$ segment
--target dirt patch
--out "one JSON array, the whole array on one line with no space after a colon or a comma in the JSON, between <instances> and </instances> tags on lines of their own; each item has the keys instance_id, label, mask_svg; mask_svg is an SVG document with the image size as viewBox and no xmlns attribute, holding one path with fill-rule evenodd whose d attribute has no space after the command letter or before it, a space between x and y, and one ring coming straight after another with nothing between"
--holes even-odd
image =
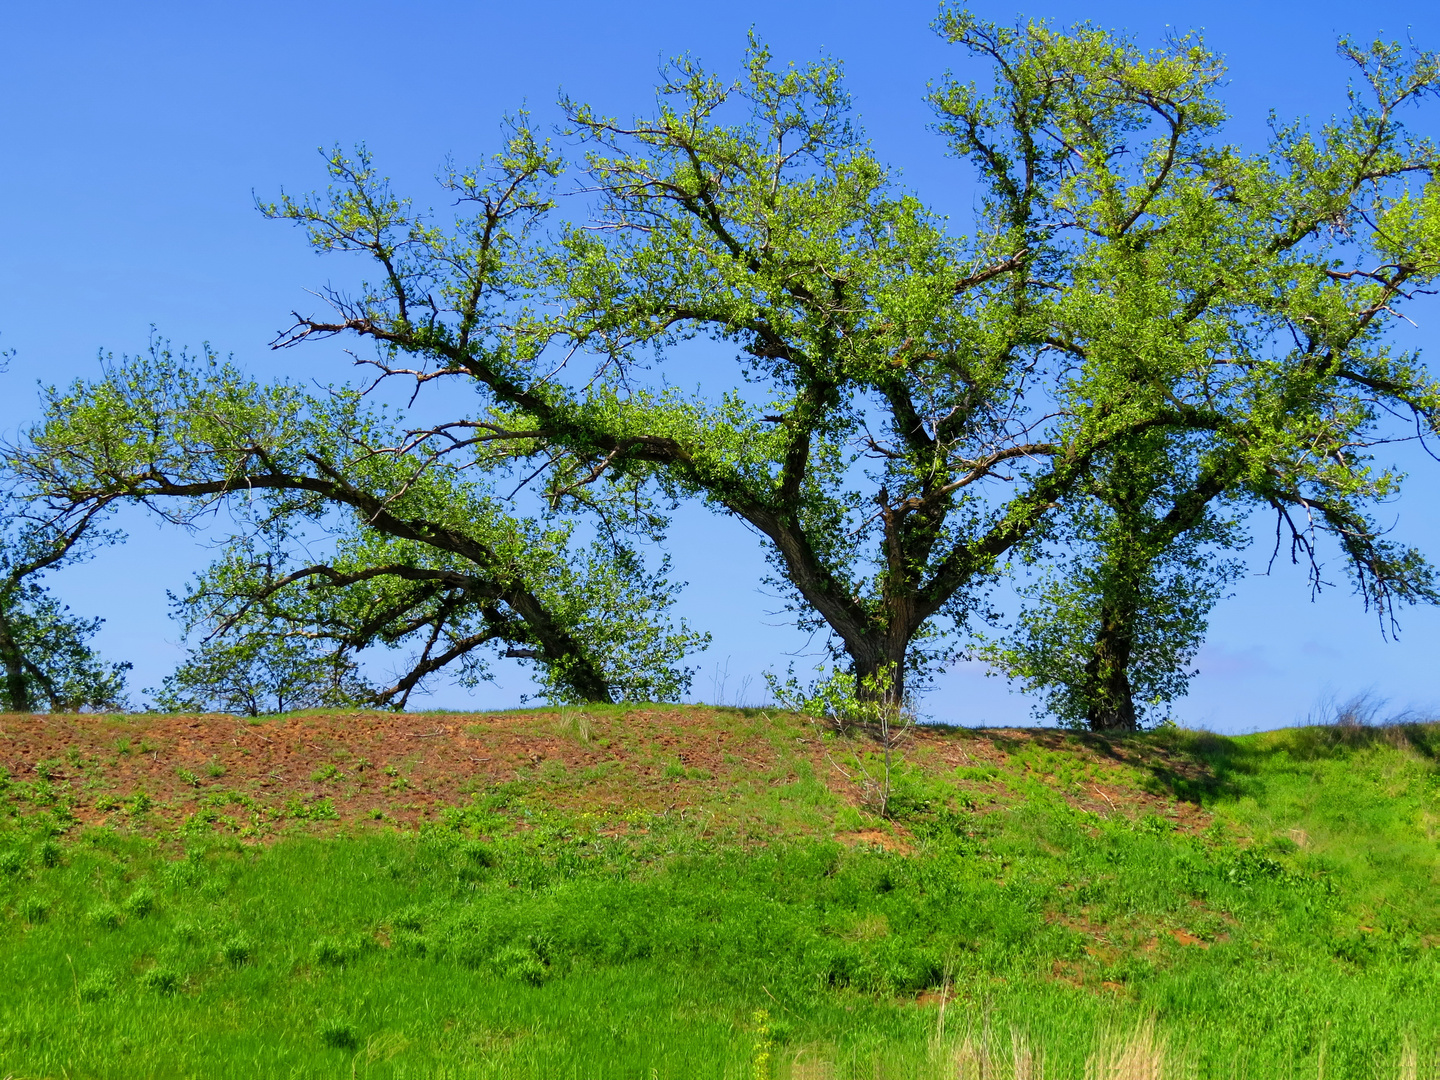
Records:
<instances>
[{"instance_id":1,"label":"dirt patch","mask_svg":"<svg viewBox=\"0 0 1440 1080\"><path fill-rule=\"evenodd\" d=\"M909 854L914 850L913 845L907 837L876 829L869 829L846 833L837 833L835 839L840 842L852 847L862 845L878 846L887 851L903 854Z\"/></svg>"},{"instance_id":2,"label":"dirt patch","mask_svg":"<svg viewBox=\"0 0 1440 1080\"><path fill-rule=\"evenodd\" d=\"M473 794L509 784L545 787L551 802L599 811L681 810L740 778L781 782L795 777L796 752L778 753L774 740L753 725L737 725L709 710L639 709L622 713L537 712L452 715L325 712L254 721L228 716L0 716L0 763L11 780L65 794L77 818L90 824L133 812L137 795L165 816L186 817L208 809L233 818L275 808L297 819L414 823L434 817L442 808L468 802Z\"/></svg>"}]
</instances>

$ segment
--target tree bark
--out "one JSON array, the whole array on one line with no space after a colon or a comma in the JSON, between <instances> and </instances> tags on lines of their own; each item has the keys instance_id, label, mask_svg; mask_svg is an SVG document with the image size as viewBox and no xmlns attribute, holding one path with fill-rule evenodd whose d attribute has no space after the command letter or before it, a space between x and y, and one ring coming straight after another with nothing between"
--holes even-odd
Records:
<instances>
[{"instance_id":1,"label":"tree bark","mask_svg":"<svg viewBox=\"0 0 1440 1080\"><path fill-rule=\"evenodd\" d=\"M1092 731L1134 731L1138 727L1128 669L1133 646L1132 623L1133 611L1123 610L1123 603L1108 603L1102 607L1100 628L1095 640L1092 654L1086 666L1087 723Z\"/></svg>"},{"instance_id":2,"label":"tree bark","mask_svg":"<svg viewBox=\"0 0 1440 1080\"><path fill-rule=\"evenodd\" d=\"M24 659L15 640L8 621L3 614L0 614L0 662L4 665L6 690L12 711L19 713L28 713L33 711L33 704L29 691L29 684L24 668Z\"/></svg>"}]
</instances>

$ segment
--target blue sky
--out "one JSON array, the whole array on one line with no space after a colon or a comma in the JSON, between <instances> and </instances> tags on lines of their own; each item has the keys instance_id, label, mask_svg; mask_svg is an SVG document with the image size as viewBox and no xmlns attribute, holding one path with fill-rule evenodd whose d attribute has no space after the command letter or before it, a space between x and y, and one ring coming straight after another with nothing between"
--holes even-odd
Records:
<instances>
[{"instance_id":1,"label":"blue sky","mask_svg":"<svg viewBox=\"0 0 1440 1080\"><path fill-rule=\"evenodd\" d=\"M500 115L527 104L541 123L553 121L557 89L619 114L646 109L660 60L686 50L722 72L733 69L752 25L782 59L842 58L864 124L881 157L899 167L903 182L963 225L970 205L966 175L926 126L925 84L963 60L930 32L931 3L574 3L555 0L510 4L409 1L402 3L51 3L0 6L0 215L0 345L18 350L0 389L0 430L9 438L36 410L35 384L95 374L97 351L139 352L152 324L177 344L209 342L254 372L331 382L349 377L338 344L272 354L266 346L292 309L316 307L307 291L334 279L348 268L316 259L292 230L259 218L252 197L319 186L324 178L316 147L365 141L400 188L431 199L431 178L448 154L465 163L494 151ZM1312 603L1303 571L1278 563L1272 575L1251 577L1217 611L1181 721L1226 732L1293 724L1323 697L1372 688L1397 706L1440 706L1434 657L1440 644L1440 612L1407 611L1400 641L1386 641L1343 583ZM1209 44L1227 56L1233 141L1256 149L1265 139L1267 112L1322 119L1343 108L1346 70L1333 51L1337 35L1404 37L1440 49L1440 6L1405 3L1062 3L1049 0L1023 7L977 2L980 15L1008 21L1021 13L1068 23L1084 18L1154 44L1169 30L1203 27ZM685 509L673 533L677 577L691 581L680 608L716 636L694 688L701 699L724 697L760 696L760 670L784 666L805 641L779 619L756 584L764 570L756 542L736 523ZM101 648L135 663L133 687L155 686L181 656L164 597L211 558L205 534L185 534L128 514L129 542L54 580L76 611L105 616ZM968 723L1028 722L1029 703L975 666L961 666L943 676L925 709L936 718ZM1406 496L1387 510L1399 536L1440 553L1440 464L1417 456ZM500 668L501 682L473 694L439 686L431 704L475 708L515 704L527 687L517 669ZM1428 347L1440 314L1434 304L1414 309L1408 346ZM1260 522L1251 561L1264 570L1269 523ZM1440 131L1440 102L1412 120L1420 130Z\"/></svg>"}]
</instances>

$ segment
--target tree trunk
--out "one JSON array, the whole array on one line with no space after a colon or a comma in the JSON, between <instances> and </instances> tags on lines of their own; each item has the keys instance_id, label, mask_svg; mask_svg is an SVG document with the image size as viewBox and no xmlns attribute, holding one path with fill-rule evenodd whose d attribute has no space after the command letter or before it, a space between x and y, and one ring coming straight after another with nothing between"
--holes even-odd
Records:
<instances>
[{"instance_id":1,"label":"tree trunk","mask_svg":"<svg viewBox=\"0 0 1440 1080\"><path fill-rule=\"evenodd\" d=\"M1101 623L1086 670L1087 723L1092 731L1135 731L1137 725L1131 685L1127 674L1133 646L1132 623L1133 612L1125 610L1123 603L1108 603L1102 606Z\"/></svg>"},{"instance_id":2,"label":"tree trunk","mask_svg":"<svg viewBox=\"0 0 1440 1080\"><path fill-rule=\"evenodd\" d=\"M27 713L33 711L33 703L29 691L29 682L25 674L23 657L13 636L8 620L0 613L0 661L4 666L6 692L12 712Z\"/></svg>"},{"instance_id":3,"label":"tree trunk","mask_svg":"<svg viewBox=\"0 0 1440 1080\"><path fill-rule=\"evenodd\" d=\"M873 643L867 642L862 646L849 648L856 681L856 697L863 704L897 710L904 700L905 684L905 661L909 641L897 642L887 639Z\"/></svg>"}]
</instances>

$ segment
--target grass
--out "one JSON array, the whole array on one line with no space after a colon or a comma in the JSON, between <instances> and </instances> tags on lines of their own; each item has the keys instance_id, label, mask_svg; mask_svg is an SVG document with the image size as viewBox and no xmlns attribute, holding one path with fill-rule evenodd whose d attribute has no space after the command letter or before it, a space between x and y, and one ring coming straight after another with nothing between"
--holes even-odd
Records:
<instances>
[{"instance_id":1,"label":"grass","mask_svg":"<svg viewBox=\"0 0 1440 1080\"><path fill-rule=\"evenodd\" d=\"M328 792L274 816L264 842L241 839L241 830L106 786L103 768L12 771L0 807L0 1072L18 1077L1086 1077L1414 1077L1434 1075L1440 995L1439 727L1295 729L1234 739L1175 730L1113 741L1051 732L921 732L894 778L890 820L877 820L825 765L849 766L873 752L862 739L822 738L796 717L674 708L682 733L659 746L621 711L533 715L534 728L584 747L595 759L525 761L418 823L394 827L406 790L374 826L349 820L341 773L401 777L347 760L292 769ZM704 757L698 751L738 728L751 743Z\"/></svg>"}]
</instances>

